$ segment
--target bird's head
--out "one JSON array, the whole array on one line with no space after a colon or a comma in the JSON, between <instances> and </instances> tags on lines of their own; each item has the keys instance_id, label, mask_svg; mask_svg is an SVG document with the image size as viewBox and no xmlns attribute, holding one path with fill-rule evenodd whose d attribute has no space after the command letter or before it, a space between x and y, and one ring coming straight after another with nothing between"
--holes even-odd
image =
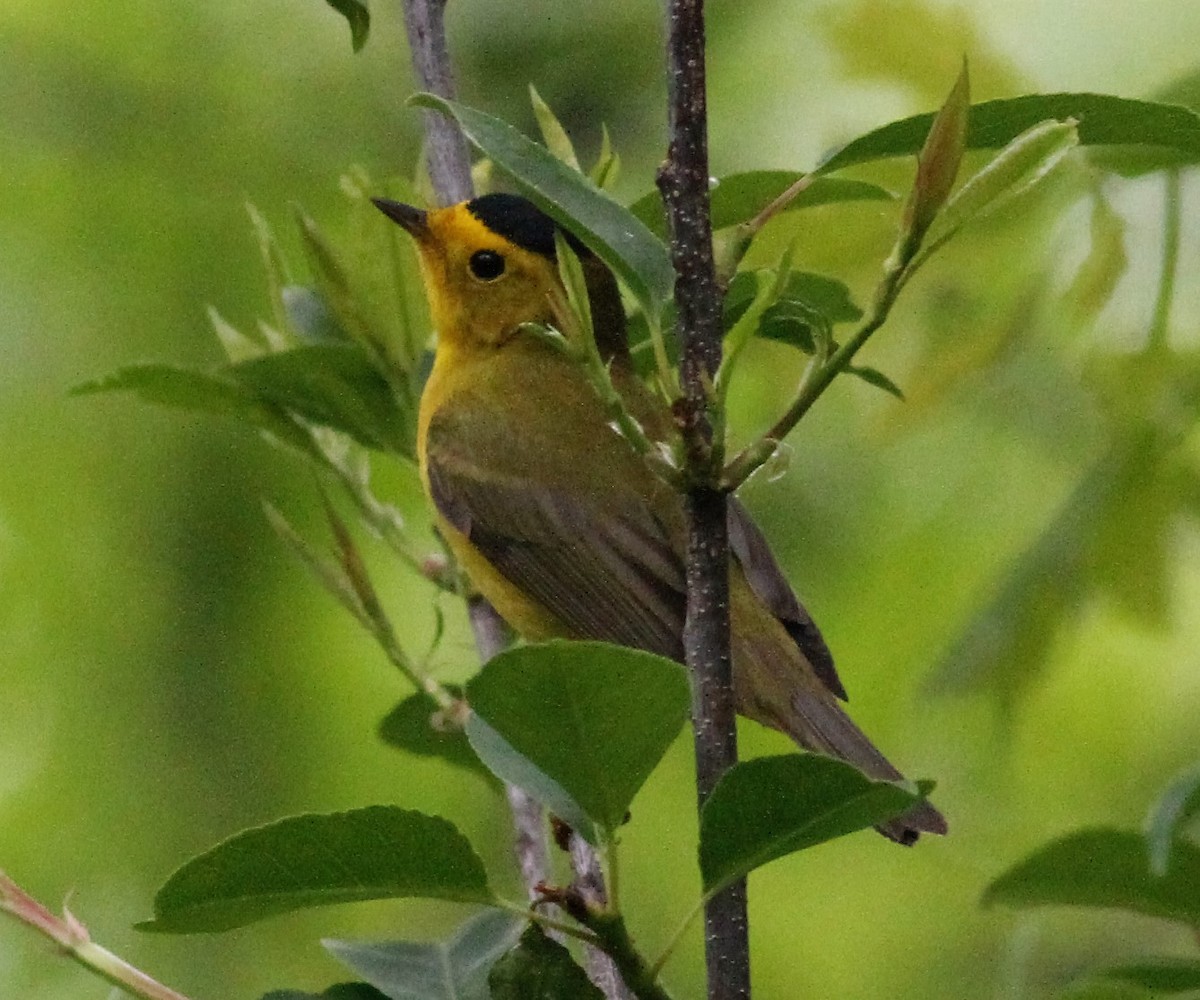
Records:
<instances>
[{"instance_id":1,"label":"bird's head","mask_svg":"<svg viewBox=\"0 0 1200 1000\"><path fill-rule=\"evenodd\" d=\"M495 346L506 341L523 323L548 322L552 313L548 296L558 283L555 249L555 224L546 214L521 196L496 193L439 209L423 210L387 199L375 199L376 206L414 237L436 329L442 342L461 347ZM573 237L568 237L579 253L588 253Z\"/></svg>"}]
</instances>

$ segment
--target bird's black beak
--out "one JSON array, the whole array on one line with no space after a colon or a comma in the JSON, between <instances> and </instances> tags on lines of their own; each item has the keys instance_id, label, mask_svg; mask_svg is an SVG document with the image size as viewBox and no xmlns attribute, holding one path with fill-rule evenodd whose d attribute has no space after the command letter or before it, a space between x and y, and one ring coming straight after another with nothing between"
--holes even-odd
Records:
<instances>
[{"instance_id":1,"label":"bird's black beak","mask_svg":"<svg viewBox=\"0 0 1200 1000\"><path fill-rule=\"evenodd\" d=\"M402 227L419 241L428 234L427 212L403 203L383 198L371 198L372 202L387 216Z\"/></svg>"}]
</instances>

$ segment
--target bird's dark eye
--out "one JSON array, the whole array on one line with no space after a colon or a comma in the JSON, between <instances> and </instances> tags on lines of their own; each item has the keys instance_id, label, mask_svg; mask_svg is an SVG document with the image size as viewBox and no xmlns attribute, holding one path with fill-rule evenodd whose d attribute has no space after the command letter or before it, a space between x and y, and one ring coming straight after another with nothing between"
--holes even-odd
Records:
<instances>
[{"instance_id":1,"label":"bird's dark eye","mask_svg":"<svg viewBox=\"0 0 1200 1000\"><path fill-rule=\"evenodd\" d=\"M470 257L469 266L472 274L477 278L484 281L492 281L498 278L504 273L505 267L504 257L495 251L487 250L481 250L476 252Z\"/></svg>"}]
</instances>

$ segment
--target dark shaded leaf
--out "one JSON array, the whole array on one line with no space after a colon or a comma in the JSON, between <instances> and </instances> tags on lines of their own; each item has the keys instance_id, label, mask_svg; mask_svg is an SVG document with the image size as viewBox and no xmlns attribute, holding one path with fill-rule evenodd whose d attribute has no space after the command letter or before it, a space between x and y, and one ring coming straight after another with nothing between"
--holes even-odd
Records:
<instances>
[{"instance_id":1,"label":"dark shaded leaf","mask_svg":"<svg viewBox=\"0 0 1200 1000\"><path fill-rule=\"evenodd\" d=\"M1145 831L1150 869L1156 877L1164 877L1169 866L1171 848L1183 836L1190 822L1200 815L1200 767L1195 767L1182 774L1169 784L1151 809L1145 824Z\"/></svg>"},{"instance_id":2,"label":"dark shaded leaf","mask_svg":"<svg viewBox=\"0 0 1200 1000\"><path fill-rule=\"evenodd\" d=\"M562 163L546 148L535 143L502 120L457 103L445 101L430 94L421 94L412 99L413 104L447 113L456 119L469 140L511 177L523 194L586 245L623 281L645 309L656 314L669 297L674 283L674 270L665 246L631 213L579 173Z\"/></svg>"},{"instance_id":3,"label":"dark shaded leaf","mask_svg":"<svg viewBox=\"0 0 1200 1000\"><path fill-rule=\"evenodd\" d=\"M701 811L700 866L706 894L726 885L773 860L859 830L866 829L899 816L933 789L932 783L923 783L919 791L896 783L874 781L849 764L822 755L804 753L754 759L737 764L720 781Z\"/></svg>"},{"instance_id":4,"label":"dark shaded leaf","mask_svg":"<svg viewBox=\"0 0 1200 1000\"><path fill-rule=\"evenodd\" d=\"M604 993L593 984L565 947L549 938L538 925L530 925L521 937L519 944L493 966L489 979L492 1000L604 1000Z\"/></svg>"},{"instance_id":5,"label":"dark shaded leaf","mask_svg":"<svg viewBox=\"0 0 1200 1000\"><path fill-rule=\"evenodd\" d=\"M267 917L309 907L384 898L417 897L488 903L493 899L482 863L462 834L447 820L391 806L373 806L347 812L294 816L237 834L178 868L158 892L154 902L155 919L138 925L141 930L172 933L212 932L235 928Z\"/></svg>"},{"instance_id":6,"label":"dark shaded leaf","mask_svg":"<svg viewBox=\"0 0 1200 1000\"><path fill-rule=\"evenodd\" d=\"M369 35L370 21L369 9L365 0L326 0L330 5L347 20L351 31L353 51L358 52L365 44Z\"/></svg>"},{"instance_id":7,"label":"dark shaded leaf","mask_svg":"<svg viewBox=\"0 0 1200 1000\"><path fill-rule=\"evenodd\" d=\"M686 673L681 665L653 654L598 642L552 642L509 649L498 656L468 686L468 699L474 713L466 731L476 752L500 777L512 780L513 761L491 737L495 736L577 804L577 809L563 811L550 788L548 806L568 822L578 824L581 815L610 832L623 823L631 801L677 734L688 714L690 699ZM519 784L536 797L547 795L547 788L541 781L531 788L528 777ZM593 832L581 827L581 835Z\"/></svg>"},{"instance_id":8,"label":"dark shaded leaf","mask_svg":"<svg viewBox=\"0 0 1200 1000\"><path fill-rule=\"evenodd\" d=\"M484 776L490 781L494 776L480 760L470 745L464 730L450 726L439 727L435 721L440 712L437 702L426 692L417 692L402 700L380 723L378 733L384 743L421 757L436 757L456 767ZM453 686L447 686L455 697L461 696L461 690Z\"/></svg>"},{"instance_id":9,"label":"dark shaded leaf","mask_svg":"<svg viewBox=\"0 0 1200 1000\"><path fill-rule=\"evenodd\" d=\"M390 1000L489 1000L488 976L495 962L517 942L526 919L494 908L476 915L464 923L447 939L433 942L385 942L374 944L328 940L322 943L332 955L379 990Z\"/></svg>"},{"instance_id":10,"label":"dark shaded leaf","mask_svg":"<svg viewBox=\"0 0 1200 1000\"><path fill-rule=\"evenodd\" d=\"M285 990L273 991L264 995L260 1000L389 1000L387 996L366 983L344 983L332 986L319 994L315 994L294 990Z\"/></svg>"},{"instance_id":11,"label":"dark shaded leaf","mask_svg":"<svg viewBox=\"0 0 1200 1000\"><path fill-rule=\"evenodd\" d=\"M1136 985L1148 990L1164 993L1188 992L1200 989L1200 959L1164 958L1148 959L1104 970L1099 973L1103 978Z\"/></svg>"},{"instance_id":12,"label":"dark shaded leaf","mask_svg":"<svg viewBox=\"0 0 1200 1000\"><path fill-rule=\"evenodd\" d=\"M1091 93L1036 94L985 102L972 106L966 137L967 149L998 149L1008 144L1025 130L1045 120L1077 120L1080 143L1085 146L1136 146L1156 154L1164 154L1174 163L1200 162L1200 116L1182 107ZM916 153L922 147L934 117L930 113L893 122L857 138L827 158L818 169L823 175L854 164Z\"/></svg>"},{"instance_id":13,"label":"dark shaded leaf","mask_svg":"<svg viewBox=\"0 0 1200 1000\"><path fill-rule=\"evenodd\" d=\"M999 903L1012 906L1070 905L1123 909L1150 916L1176 920L1200 929L1200 848L1181 840L1172 845L1168 869L1163 877L1154 877L1149 867L1145 840L1137 832L1103 828L1078 831L1045 845L992 882L981 899L984 905Z\"/></svg>"}]
</instances>

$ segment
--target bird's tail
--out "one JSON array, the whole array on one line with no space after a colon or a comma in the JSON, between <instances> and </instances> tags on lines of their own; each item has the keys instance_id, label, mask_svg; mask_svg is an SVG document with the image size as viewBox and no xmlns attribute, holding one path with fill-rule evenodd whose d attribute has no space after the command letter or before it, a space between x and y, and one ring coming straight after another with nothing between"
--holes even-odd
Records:
<instances>
[{"instance_id":1,"label":"bird's tail","mask_svg":"<svg viewBox=\"0 0 1200 1000\"><path fill-rule=\"evenodd\" d=\"M894 781L903 780L903 776L880 752L834 700L823 692L798 689L792 692L790 701L793 712L778 721L785 732L804 748L850 762L871 779ZM908 812L878 828L881 833L896 842L907 846L915 843L920 833L947 834L948 826L942 814L928 802L923 801L913 806Z\"/></svg>"}]
</instances>

